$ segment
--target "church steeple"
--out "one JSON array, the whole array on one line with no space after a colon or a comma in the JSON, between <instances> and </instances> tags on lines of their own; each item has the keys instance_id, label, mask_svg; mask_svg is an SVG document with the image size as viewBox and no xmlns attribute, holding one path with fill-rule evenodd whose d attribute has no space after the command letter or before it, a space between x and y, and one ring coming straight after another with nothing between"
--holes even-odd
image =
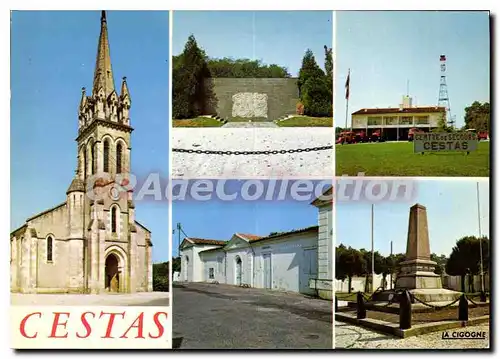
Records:
<instances>
[{"instance_id":1,"label":"church steeple","mask_svg":"<svg viewBox=\"0 0 500 359\"><path fill-rule=\"evenodd\" d=\"M101 15L101 27L98 45L92 92L92 95L96 95L101 87L106 98L115 90L113 76L111 61L107 27L106 12L102 10Z\"/></svg>"}]
</instances>

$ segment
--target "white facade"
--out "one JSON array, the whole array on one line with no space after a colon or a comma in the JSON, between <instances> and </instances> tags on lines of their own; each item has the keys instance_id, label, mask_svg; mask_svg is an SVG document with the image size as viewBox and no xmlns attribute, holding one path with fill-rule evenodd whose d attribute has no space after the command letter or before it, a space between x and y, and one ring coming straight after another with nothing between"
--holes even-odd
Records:
<instances>
[{"instance_id":1,"label":"white facade","mask_svg":"<svg viewBox=\"0 0 500 359\"><path fill-rule=\"evenodd\" d=\"M218 241L195 238L185 238L180 247L181 266L180 281L217 283L275 290L297 292L310 295L319 295L324 298L332 299L333 257L333 227L332 202L315 200L312 204L318 208L318 225L298 230L261 237L236 233L227 241Z\"/></svg>"}]
</instances>

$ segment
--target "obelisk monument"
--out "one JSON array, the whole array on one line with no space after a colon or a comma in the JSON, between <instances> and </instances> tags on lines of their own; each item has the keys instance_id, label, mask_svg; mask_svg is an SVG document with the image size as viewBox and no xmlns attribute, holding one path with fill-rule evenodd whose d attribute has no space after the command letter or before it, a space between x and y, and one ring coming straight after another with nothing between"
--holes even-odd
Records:
<instances>
[{"instance_id":1,"label":"obelisk monument","mask_svg":"<svg viewBox=\"0 0 500 359\"><path fill-rule=\"evenodd\" d=\"M427 209L423 205L415 204L410 208L407 245L405 260L401 264L401 271L397 279L395 289L408 289L415 296L419 299L428 302L448 301L453 300L459 297L460 293L442 288L442 284L441 277L433 272L437 264L430 259L431 252L430 248L427 215Z\"/></svg>"}]
</instances>

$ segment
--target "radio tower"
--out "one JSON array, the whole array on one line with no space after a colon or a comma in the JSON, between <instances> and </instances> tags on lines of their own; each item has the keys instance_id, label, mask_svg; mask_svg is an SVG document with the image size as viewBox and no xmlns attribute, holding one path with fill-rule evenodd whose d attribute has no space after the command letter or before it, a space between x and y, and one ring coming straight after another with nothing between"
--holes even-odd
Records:
<instances>
[{"instance_id":1,"label":"radio tower","mask_svg":"<svg viewBox=\"0 0 500 359\"><path fill-rule=\"evenodd\" d=\"M449 120L448 123L454 129L455 122L455 118L451 114L450 104L447 87L446 80L446 55L440 55L440 62L441 72L438 105L440 107L444 107L447 113L447 116Z\"/></svg>"}]
</instances>

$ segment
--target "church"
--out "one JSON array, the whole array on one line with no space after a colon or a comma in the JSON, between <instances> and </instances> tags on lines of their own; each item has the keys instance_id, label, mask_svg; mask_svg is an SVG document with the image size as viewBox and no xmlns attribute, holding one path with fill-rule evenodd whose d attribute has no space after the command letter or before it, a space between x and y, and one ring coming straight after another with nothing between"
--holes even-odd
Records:
<instances>
[{"instance_id":1,"label":"church","mask_svg":"<svg viewBox=\"0 0 500 359\"><path fill-rule=\"evenodd\" d=\"M101 15L101 25L92 90L89 96L83 87L78 111L77 164L74 178L67 189L65 202L28 218L23 226L13 231L10 236L10 246L11 292L30 293L70 293L93 294L110 292L127 293L152 291L152 251L151 232L135 220L135 208L131 190L121 194L111 191L115 177L126 178L130 168L131 150L130 142L132 130L129 114L131 99L125 76L122 81L119 95L115 89L110 54L106 15L104 10ZM106 195L102 196L89 196L87 188ZM101 174L106 181L94 180Z\"/></svg>"}]
</instances>

